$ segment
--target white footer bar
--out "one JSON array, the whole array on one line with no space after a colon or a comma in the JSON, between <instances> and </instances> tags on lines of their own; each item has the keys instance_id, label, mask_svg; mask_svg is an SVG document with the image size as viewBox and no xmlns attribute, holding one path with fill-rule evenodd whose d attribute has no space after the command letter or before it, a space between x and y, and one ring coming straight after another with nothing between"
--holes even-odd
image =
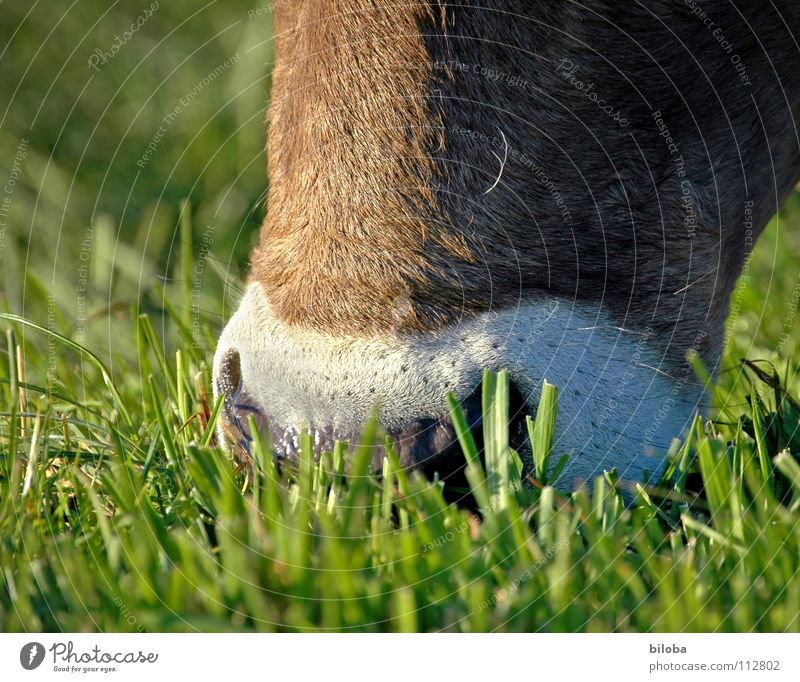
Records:
<instances>
[{"instance_id":1,"label":"white footer bar","mask_svg":"<svg viewBox=\"0 0 800 682\"><path fill-rule=\"evenodd\" d=\"M30 680L107 678L117 681L185 680L187 674L206 680L262 679L389 682L415 680L448 680L494 682L503 679L576 679L575 675L589 675L591 679L685 679L800 680L800 635L790 634L569 635L553 634L412 634L408 635L304 634L261 635L257 634L44 634L0 635L0 680Z\"/></svg>"}]
</instances>

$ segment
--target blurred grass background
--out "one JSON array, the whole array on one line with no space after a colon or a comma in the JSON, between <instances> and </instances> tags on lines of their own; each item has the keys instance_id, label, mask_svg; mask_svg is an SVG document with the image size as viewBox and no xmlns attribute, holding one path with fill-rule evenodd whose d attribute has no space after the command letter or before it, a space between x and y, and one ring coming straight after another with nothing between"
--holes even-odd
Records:
<instances>
[{"instance_id":1,"label":"blurred grass background","mask_svg":"<svg viewBox=\"0 0 800 682\"><path fill-rule=\"evenodd\" d=\"M7 209L0 235L0 272L3 303L9 310L45 322L50 308L51 326L79 335L81 341L111 355L129 350L114 321L140 299L143 309L157 315L161 307L153 285L173 286L177 271L179 201L188 197L193 209L193 230L206 238L211 262L198 279L199 308L213 328L219 327L224 300L219 271L236 280L241 274L262 216L266 184L264 120L271 73L271 14L268 7L242 0L207 2L126 2L4 3L0 37L0 188L13 178L11 192L3 191Z\"/></svg>"}]
</instances>

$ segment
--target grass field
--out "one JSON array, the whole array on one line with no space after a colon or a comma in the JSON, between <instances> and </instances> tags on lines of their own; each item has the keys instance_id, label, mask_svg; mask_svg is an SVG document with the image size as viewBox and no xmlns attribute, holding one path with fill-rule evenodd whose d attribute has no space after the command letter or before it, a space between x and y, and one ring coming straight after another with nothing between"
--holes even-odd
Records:
<instances>
[{"instance_id":1,"label":"grass field","mask_svg":"<svg viewBox=\"0 0 800 682\"><path fill-rule=\"evenodd\" d=\"M762 237L734 295L724 360L715 386L715 410L673 449L673 478L643 490L608 473L575 492L548 487L541 463L548 454L550 404L539 410L532 429L539 469L533 481L523 481L503 437L505 393L503 376L488 382L486 423L495 431L483 470L466 433L461 434L477 513L446 503L440 483L406 475L389 456L382 479L368 473L369 442L353 455L347 477L341 449L315 462L308 456L278 472L265 448L255 443L253 471L239 470L215 443L209 371L216 336L233 309L253 234L262 216L264 107L271 62L268 14L249 14L254 2L233 1L197 9L193 3L161 3L159 14L97 71L86 65L95 50L108 50L114 32L130 24L136 12L105 3L81 3L59 15L47 5L5 7L0 72L5 83L0 130L0 332L0 631L316 630L591 631L800 631L800 378L800 267L800 194L793 195ZM160 124L190 92L195 94L165 134L153 142ZM197 84L238 55L206 88Z\"/></svg>"},{"instance_id":2,"label":"grass field","mask_svg":"<svg viewBox=\"0 0 800 682\"><path fill-rule=\"evenodd\" d=\"M743 370L729 355L718 392L719 424L697 422L688 439L674 449L673 480L647 489L627 486L635 501L627 509L621 495L626 485L610 472L572 493L546 486L544 460L549 456L551 405L541 406L531 427L539 469L535 481L523 483L503 432L508 407L503 375L485 383L486 428L494 429L485 472L467 430L461 433L471 489L480 514L445 503L441 485L400 471L390 453L381 480L368 472L374 432L352 457L347 477L342 448L315 463L307 446L298 465L278 472L263 444L255 443L253 473L235 468L228 453L214 446L215 406L210 398L209 371L214 335L206 323L198 335L192 320L192 292L182 285L198 262L187 207L182 219L183 275L165 290L154 285L149 306L160 300L165 306L161 315L103 307L90 319L115 336L102 353L76 344L74 322L62 318L50 299L50 316L37 320L5 315L7 354L1 365L0 500L0 623L5 630L285 630L736 631L800 630L800 436L795 333L789 335L776 375L765 362ZM751 286L743 288L731 338L732 352L774 360L766 339L755 333L758 345L746 348L755 317L759 329L778 327L791 309L791 279L769 259L792 254L796 216L791 205L784 220L774 222L751 267ZM765 299L761 267L773 274L773 290ZM30 272L27 286L47 290Z\"/></svg>"}]
</instances>

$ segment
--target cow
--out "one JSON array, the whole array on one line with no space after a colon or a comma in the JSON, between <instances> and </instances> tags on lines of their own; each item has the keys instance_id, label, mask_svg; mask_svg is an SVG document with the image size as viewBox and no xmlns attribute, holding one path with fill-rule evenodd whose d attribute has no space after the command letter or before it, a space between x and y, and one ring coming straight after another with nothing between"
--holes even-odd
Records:
<instances>
[{"instance_id":1,"label":"cow","mask_svg":"<svg viewBox=\"0 0 800 682\"><path fill-rule=\"evenodd\" d=\"M271 438L277 458L296 458L300 433L311 432L318 454L338 440L354 442L373 413L405 467L448 477L463 462L448 414L447 394L461 401L468 422L480 430L482 370L508 370L511 383L511 437L529 470L532 462L522 417L534 412L544 379L560 388L555 453L570 455L557 483L567 488L615 467L622 478L640 480L663 470L669 446L709 404L708 391L693 369L695 358L714 376L720 363L729 298L760 232L798 180L800 141L796 125L800 95L800 6L792 0L732 3L727 0L573 1L401 2L304 0L274 3L275 62L268 118L268 206L241 303L220 335L213 371L215 390L224 399L223 431L247 451L249 415Z\"/></svg>"}]
</instances>

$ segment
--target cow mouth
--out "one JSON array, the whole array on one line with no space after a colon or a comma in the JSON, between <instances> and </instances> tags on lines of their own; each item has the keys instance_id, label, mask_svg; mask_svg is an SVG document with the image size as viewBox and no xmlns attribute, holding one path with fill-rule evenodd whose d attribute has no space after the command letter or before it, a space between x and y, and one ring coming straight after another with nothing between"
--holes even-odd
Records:
<instances>
[{"instance_id":1,"label":"cow mouth","mask_svg":"<svg viewBox=\"0 0 800 682\"><path fill-rule=\"evenodd\" d=\"M245 464L252 461L253 437L250 426L252 422L266 444L270 446L276 463L289 463L299 460L302 434L311 435L316 460L324 453L332 452L337 442L345 443L350 453L360 446L369 446L372 450L372 471L380 475L386 453L385 443L387 439L402 468L409 470L418 470L429 478L436 477L447 485L458 487L465 485L464 473L465 459L454 424L448 414L411 420L401 428L384 430L372 443L362 443L362 433L340 430L333 426L310 426L304 429L279 423L269 415L268 409L258 404L244 389L239 372L233 371L221 376L217 383L218 392L225 398L219 421L226 440L234 445L237 459ZM466 397L458 402L479 452L483 455L482 385L480 384ZM509 413L510 418L509 431L512 448L519 449L525 442L525 416L527 406L519 389L511 383Z\"/></svg>"}]
</instances>

